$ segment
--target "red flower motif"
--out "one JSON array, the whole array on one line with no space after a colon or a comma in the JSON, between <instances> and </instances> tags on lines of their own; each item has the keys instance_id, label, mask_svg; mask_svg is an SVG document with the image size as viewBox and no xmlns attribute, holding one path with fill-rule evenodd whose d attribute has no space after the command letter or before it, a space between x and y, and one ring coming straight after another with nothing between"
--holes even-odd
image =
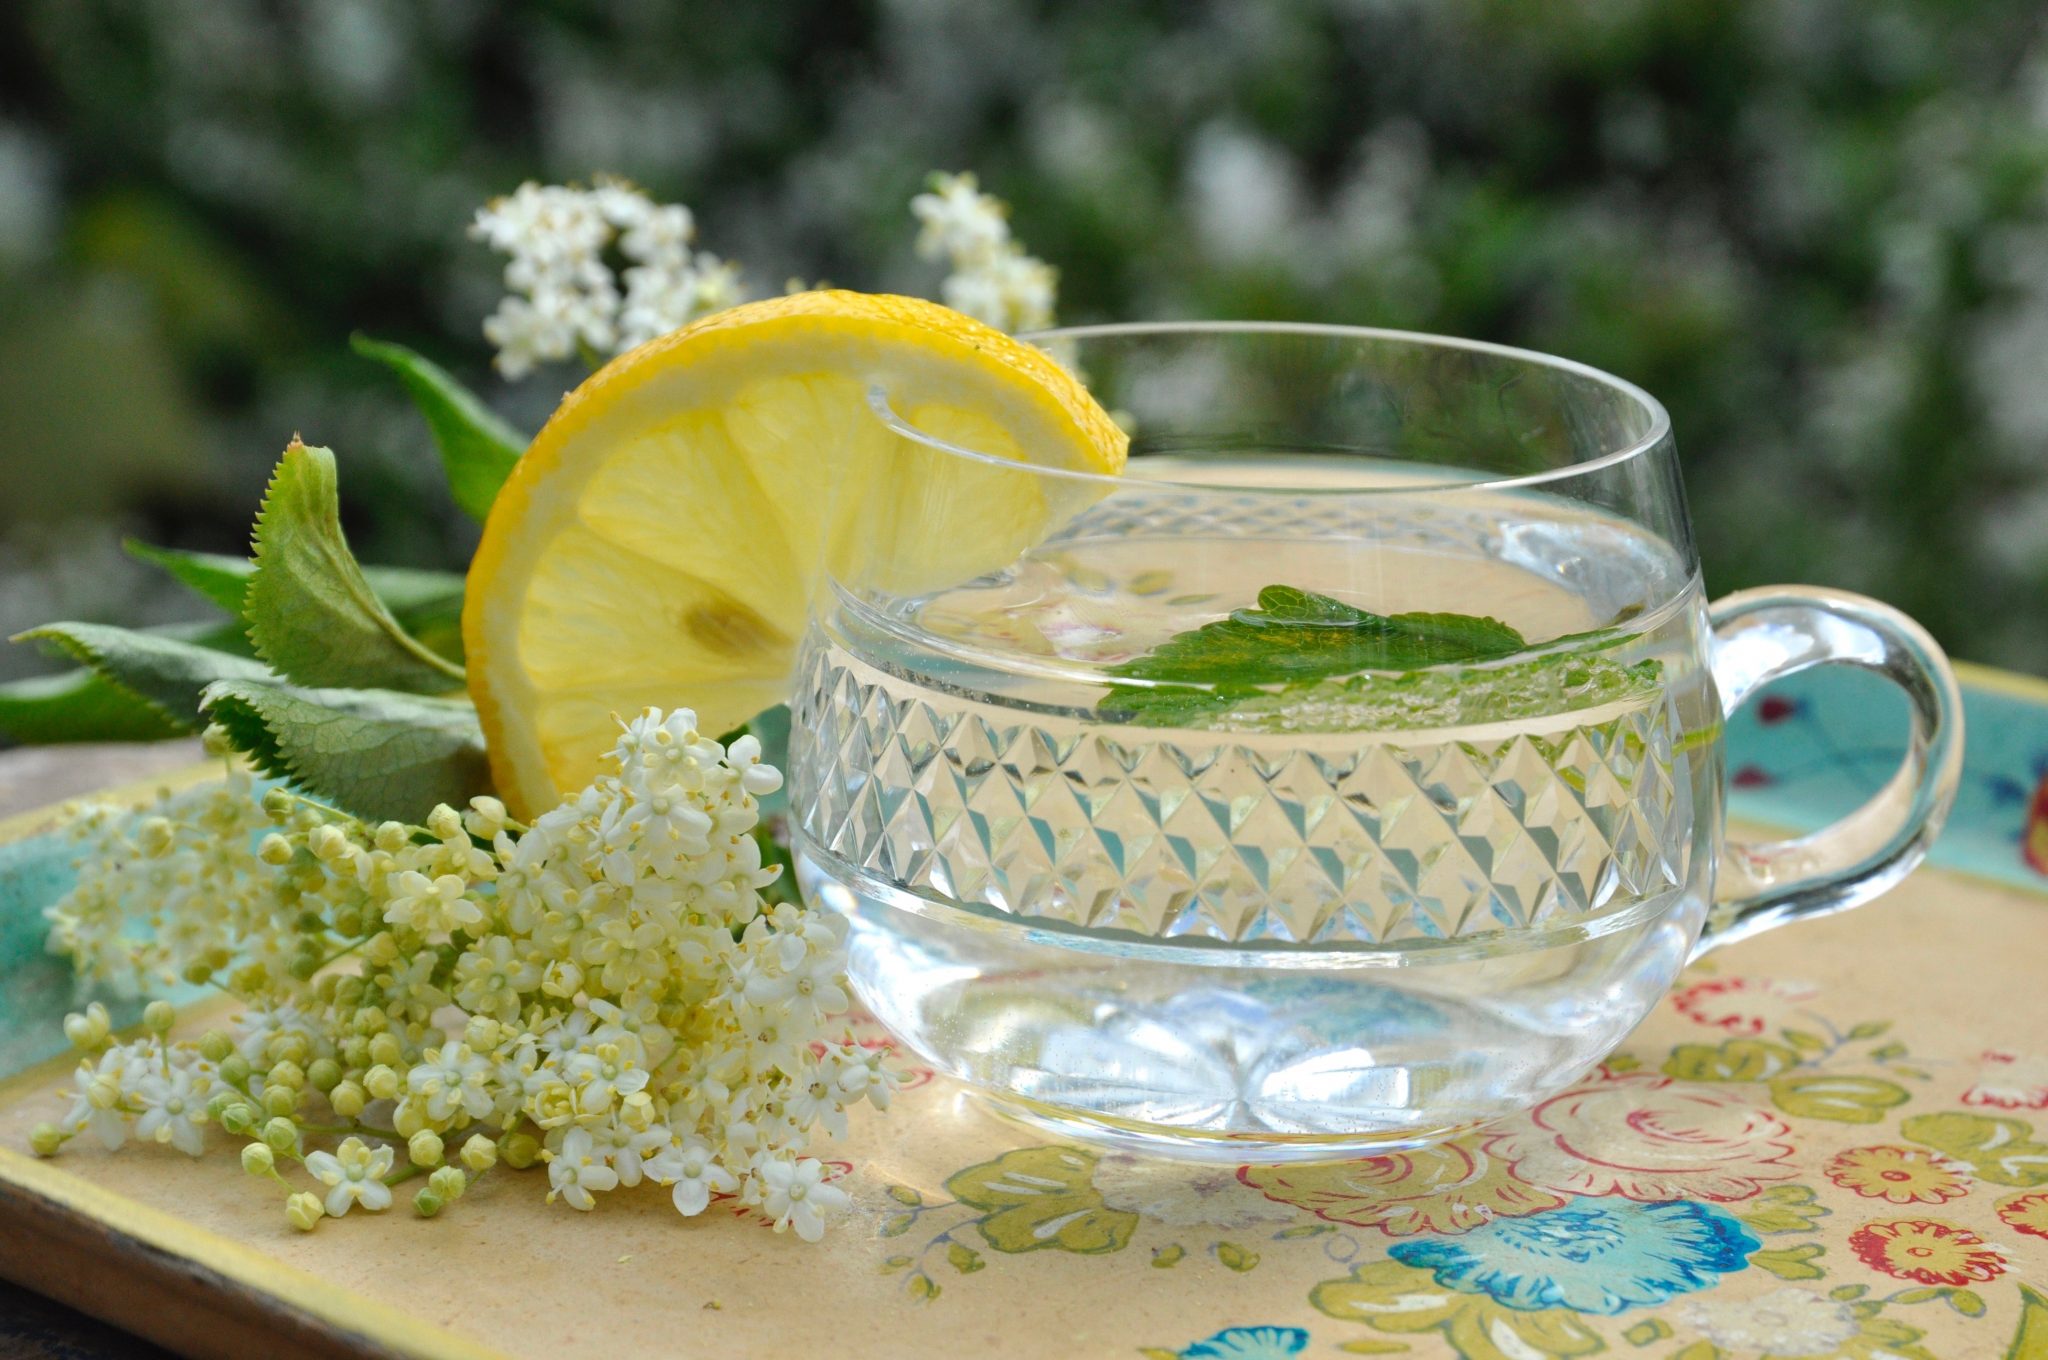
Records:
<instances>
[{"instance_id":1,"label":"red flower motif","mask_svg":"<svg viewBox=\"0 0 2048 1360\"><path fill-rule=\"evenodd\" d=\"M1682 988L1672 994L1672 1005L1682 1015L1698 1023L1742 1036L1759 1036L1783 1020L1790 1005L1810 1000L1818 990L1808 983L1764 978L1732 977L1708 979Z\"/></svg>"},{"instance_id":2,"label":"red flower motif","mask_svg":"<svg viewBox=\"0 0 2048 1360\"><path fill-rule=\"evenodd\" d=\"M1775 782L1775 776L1756 764L1747 764L1735 771L1729 780L1734 788L1754 788L1767 787Z\"/></svg>"},{"instance_id":3,"label":"red flower motif","mask_svg":"<svg viewBox=\"0 0 2048 1360\"><path fill-rule=\"evenodd\" d=\"M1974 1085L1961 1096L1962 1104L2011 1110L2048 1110L2048 1059L2001 1050L1987 1050L1981 1056L1981 1065Z\"/></svg>"},{"instance_id":4,"label":"red flower motif","mask_svg":"<svg viewBox=\"0 0 2048 1360\"><path fill-rule=\"evenodd\" d=\"M1693 1199L1727 1202L1755 1197L1765 1185L1797 1177L1789 1128L1775 1113L1720 1085L1682 1082L1650 1072L1602 1073L1542 1104L1485 1142L1485 1151L1508 1165L1513 1176L1527 1184L1564 1195L1616 1195L1644 1202Z\"/></svg>"},{"instance_id":5,"label":"red flower motif","mask_svg":"<svg viewBox=\"0 0 2048 1360\"><path fill-rule=\"evenodd\" d=\"M2004 1257L1969 1229L1936 1220L1900 1220L1868 1223L1850 1236L1850 1248L1866 1265L1890 1277L1922 1284L1959 1286L1974 1282L1987 1282L2006 1272Z\"/></svg>"},{"instance_id":6,"label":"red flower motif","mask_svg":"<svg viewBox=\"0 0 2048 1360\"><path fill-rule=\"evenodd\" d=\"M1998 1216L2007 1226L2020 1233L2048 1239L2048 1190L2012 1197L2000 1203L1996 1210Z\"/></svg>"}]
</instances>

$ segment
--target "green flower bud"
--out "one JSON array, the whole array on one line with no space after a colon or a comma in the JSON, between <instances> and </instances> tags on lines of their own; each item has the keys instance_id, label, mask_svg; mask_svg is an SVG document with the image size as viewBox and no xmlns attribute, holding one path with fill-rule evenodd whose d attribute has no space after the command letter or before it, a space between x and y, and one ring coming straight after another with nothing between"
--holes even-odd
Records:
<instances>
[{"instance_id":1,"label":"green flower bud","mask_svg":"<svg viewBox=\"0 0 2048 1360\"><path fill-rule=\"evenodd\" d=\"M304 1086L307 1081L307 1075L297 1062L287 1059L280 1059L273 1064L269 1070L266 1079L267 1085L284 1085L296 1089Z\"/></svg>"},{"instance_id":2,"label":"green flower bud","mask_svg":"<svg viewBox=\"0 0 2048 1360\"><path fill-rule=\"evenodd\" d=\"M418 1192L413 1201L416 1212L423 1218L430 1218L438 1214L443 1207L443 1199L430 1188Z\"/></svg>"},{"instance_id":3,"label":"green flower bud","mask_svg":"<svg viewBox=\"0 0 2048 1360\"><path fill-rule=\"evenodd\" d=\"M503 1036L503 1025L489 1016L477 1015L470 1017L465 1027L464 1041L475 1053L488 1054L497 1047Z\"/></svg>"},{"instance_id":4,"label":"green flower bud","mask_svg":"<svg viewBox=\"0 0 2048 1360\"><path fill-rule=\"evenodd\" d=\"M403 1062L404 1054L403 1045L397 1036L387 1031L373 1036L370 1043L369 1053L373 1063L394 1068Z\"/></svg>"},{"instance_id":5,"label":"green flower bud","mask_svg":"<svg viewBox=\"0 0 2048 1360\"><path fill-rule=\"evenodd\" d=\"M151 816L143 820L137 829L136 840L145 855L151 858L158 858L168 853L173 847L175 840L175 829L167 817Z\"/></svg>"},{"instance_id":6,"label":"green flower bud","mask_svg":"<svg viewBox=\"0 0 2048 1360\"><path fill-rule=\"evenodd\" d=\"M176 1022L176 1009L167 1001L157 1000L149 1003L145 1008L143 1016L144 1025L150 1032L160 1035L168 1032Z\"/></svg>"},{"instance_id":7,"label":"green flower bud","mask_svg":"<svg viewBox=\"0 0 2048 1360\"><path fill-rule=\"evenodd\" d=\"M378 1099L392 1099L396 1097L399 1089L399 1080L395 1071L389 1065L379 1064L368 1069L364 1075L362 1084L369 1094Z\"/></svg>"},{"instance_id":8,"label":"green flower bud","mask_svg":"<svg viewBox=\"0 0 2048 1360\"><path fill-rule=\"evenodd\" d=\"M83 1051L91 1051L99 1047L105 1040L107 1033L106 1029L97 1025L89 1015L75 1012L66 1015L63 1024L63 1032L73 1046Z\"/></svg>"},{"instance_id":9,"label":"green flower bud","mask_svg":"<svg viewBox=\"0 0 2048 1360\"><path fill-rule=\"evenodd\" d=\"M343 1080L334 1086L328 1094L330 1104L337 1116L346 1119L352 1119L360 1115L367 1102L364 1089L353 1080Z\"/></svg>"},{"instance_id":10,"label":"green flower bud","mask_svg":"<svg viewBox=\"0 0 2048 1360\"><path fill-rule=\"evenodd\" d=\"M52 1123L43 1122L37 1124L32 1130L30 1136L30 1145L36 1155L42 1157L50 1157L55 1155L66 1140L66 1134Z\"/></svg>"},{"instance_id":11,"label":"green flower bud","mask_svg":"<svg viewBox=\"0 0 2048 1360\"><path fill-rule=\"evenodd\" d=\"M257 1110L245 1102L237 1100L225 1107L219 1117L223 1129L232 1134L243 1135L251 1133L256 1128Z\"/></svg>"},{"instance_id":12,"label":"green flower bud","mask_svg":"<svg viewBox=\"0 0 2048 1360\"><path fill-rule=\"evenodd\" d=\"M387 821L378 825L373 836L373 842L376 848L387 853L397 853L412 842L412 829L401 823L393 821Z\"/></svg>"},{"instance_id":13,"label":"green flower bud","mask_svg":"<svg viewBox=\"0 0 2048 1360\"><path fill-rule=\"evenodd\" d=\"M274 1173L275 1160L272 1148L264 1142L254 1142L244 1146L241 1153L241 1162L245 1172L252 1175L269 1175Z\"/></svg>"},{"instance_id":14,"label":"green flower bud","mask_svg":"<svg viewBox=\"0 0 2048 1360\"><path fill-rule=\"evenodd\" d=\"M395 1131L409 1140L427 1126L427 1119L420 1102L409 1100L400 1103L394 1111L392 1123Z\"/></svg>"},{"instance_id":15,"label":"green flower bud","mask_svg":"<svg viewBox=\"0 0 2048 1360\"><path fill-rule=\"evenodd\" d=\"M480 1174L494 1166L498 1157L498 1150L494 1141L482 1134L472 1134L463 1145L460 1154L462 1162L473 1172Z\"/></svg>"},{"instance_id":16,"label":"green flower bud","mask_svg":"<svg viewBox=\"0 0 2048 1360\"><path fill-rule=\"evenodd\" d=\"M261 801L261 807L265 814L275 823L281 824L292 816L295 805L294 799L282 788L273 788L265 792Z\"/></svg>"},{"instance_id":17,"label":"green flower bud","mask_svg":"<svg viewBox=\"0 0 2048 1360\"><path fill-rule=\"evenodd\" d=\"M276 1151L288 1151L296 1148L298 1137L297 1127L290 1119L282 1117L273 1117L264 1124L262 1130L262 1141Z\"/></svg>"},{"instance_id":18,"label":"green flower bud","mask_svg":"<svg viewBox=\"0 0 2048 1360\"><path fill-rule=\"evenodd\" d=\"M212 1063L221 1064L234 1052L234 1045L231 1037L224 1031L213 1029L204 1033L199 1041L199 1049L203 1058Z\"/></svg>"},{"instance_id":19,"label":"green flower bud","mask_svg":"<svg viewBox=\"0 0 2048 1360\"><path fill-rule=\"evenodd\" d=\"M324 1094L332 1091L342 1078L341 1065L332 1058L323 1057L315 1060L306 1070L306 1080L315 1090Z\"/></svg>"},{"instance_id":20,"label":"green flower bud","mask_svg":"<svg viewBox=\"0 0 2048 1360\"><path fill-rule=\"evenodd\" d=\"M516 1170L523 1170L533 1165L539 1157L542 1145L530 1134L520 1132L508 1135L500 1144L500 1153L506 1164Z\"/></svg>"},{"instance_id":21,"label":"green flower bud","mask_svg":"<svg viewBox=\"0 0 2048 1360\"><path fill-rule=\"evenodd\" d=\"M460 1168L452 1166L442 1166L430 1174L428 1187L444 1201L450 1203L460 1198L467 1188L467 1178Z\"/></svg>"},{"instance_id":22,"label":"green flower bud","mask_svg":"<svg viewBox=\"0 0 2048 1360\"><path fill-rule=\"evenodd\" d=\"M445 1148L442 1138L431 1129L420 1129L410 1135L408 1142L408 1157L414 1165L430 1168L439 1166L443 1160Z\"/></svg>"},{"instance_id":23,"label":"green flower bud","mask_svg":"<svg viewBox=\"0 0 2048 1360\"><path fill-rule=\"evenodd\" d=\"M289 842L281 835L273 832L264 836L258 847L258 856L261 861L272 866L281 866L289 863L293 855L293 850Z\"/></svg>"},{"instance_id":24,"label":"green flower bud","mask_svg":"<svg viewBox=\"0 0 2048 1360\"><path fill-rule=\"evenodd\" d=\"M251 1067L248 1061L238 1053L232 1053L221 1061L219 1067L220 1079L232 1086L242 1086L247 1082L251 1074Z\"/></svg>"},{"instance_id":25,"label":"green flower bud","mask_svg":"<svg viewBox=\"0 0 2048 1360\"><path fill-rule=\"evenodd\" d=\"M202 986L210 982L216 967L206 960L194 960L183 969L180 975L183 981L195 986Z\"/></svg>"},{"instance_id":26,"label":"green flower bud","mask_svg":"<svg viewBox=\"0 0 2048 1360\"><path fill-rule=\"evenodd\" d=\"M217 723L209 723L202 732L201 736L203 749L208 756L216 758L224 758L234 752L236 748L228 729Z\"/></svg>"},{"instance_id":27,"label":"green flower bud","mask_svg":"<svg viewBox=\"0 0 2048 1360\"><path fill-rule=\"evenodd\" d=\"M460 815L451 807L445 804L436 806L429 815L426 824L428 831L437 838L444 841L465 835Z\"/></svg>"},{"instance_id":28,"label":"green flower bud","mask_svg":"<svg viewBox=\"0 0 2048 1360\"><path fill-rule=\"evenodd\" d=\"M324 1207L317 1196L309 1192L301 1192L291 1195L286 1204L286 1215L291 1226L303 1232L312 1232L324 1215Z\"/></svg>"},{"instance_id":29,"label":"green flower bud","mask_svg":"<svg viewBox=\"0 0 2048 1360\"><path fill-rule=\"evenodd\" d=\"M283 1084L276 1084L265 1087L261 1104L268 1115L279 1118L289 1117L298 1110L300 1096L297 1089Z\"/></svg>"}]
</instances>

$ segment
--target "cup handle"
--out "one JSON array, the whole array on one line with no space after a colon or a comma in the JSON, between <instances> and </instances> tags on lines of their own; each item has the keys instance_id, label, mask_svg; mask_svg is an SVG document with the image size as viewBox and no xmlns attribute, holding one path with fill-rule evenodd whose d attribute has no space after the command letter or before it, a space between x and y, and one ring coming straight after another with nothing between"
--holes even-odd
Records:
<instances>
[{"instance_id":1,"label":"cup handle","mask_svg":"<svg viewBox=\"0 0 2048 1360\"><path fill-rule=\"evenodd\" d=\"M1777 842L1726 841L1720 861L1716 899L1692 957L1793 920L1845 910L1874 898L1917 866L1941 828L1956 795L1963 752L1963 715L1957 682L1945 654L1923 628L1901 612L1859 595L1817 588L1764 587L1730 595L1710 605L1711 672L1728 717L1769 683L1822 664L1852 665L1882 675L1906 693L1912 717L1905 760L1883 789L1852 813L1809 835Z\"/></svg>"}]
</instances>

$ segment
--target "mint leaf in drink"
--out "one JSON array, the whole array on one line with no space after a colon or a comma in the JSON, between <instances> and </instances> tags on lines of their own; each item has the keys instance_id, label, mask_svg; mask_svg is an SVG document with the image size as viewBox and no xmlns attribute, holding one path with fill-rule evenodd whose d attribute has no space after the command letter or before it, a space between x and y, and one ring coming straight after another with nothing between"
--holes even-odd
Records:
<instances>
[{"instance_id":1,"label":"mint leaf in drink","mask_svg":"<svg viewBox=\"0 0 2048 1360\"><path fill-rule=\"evenodd\" d=\"M293 440L277 466L255 526L254 567L242 609L258 654L291 682L312 687L371 687L442 694L463 687L464 670L428 648L403 627L373 588L347 543L340 526L335 462L331 452Z\"/></svg>"},{"instance_id":2,"label":"mint leaf in drink","mask_svg":"<svg viewBox=\"0 0 2048 1360\"><path fill-rule=\"evenodd\" d=\"M1638 691L1646 681L1643 671L1575 650L1542 655L1522 665L1496 665L1532 648L1515 628L1489 617L1437 612L1379 615L1313 592L1275 584L1259 591L1257 606L1175 636L1145 655L1110 669L1117 683L1098 708L1104 717L1133 724L1253 731L1361 730L1373 727L1409 728L1494 720L1583 706ZM1597 645L1613 634L1603 631L1557 641ZM1454 673L1435 668L1484 664L1488 670ZM1651 662L1647 682L1654 686L1656 663Z\"/></svg>"}]
</instances>

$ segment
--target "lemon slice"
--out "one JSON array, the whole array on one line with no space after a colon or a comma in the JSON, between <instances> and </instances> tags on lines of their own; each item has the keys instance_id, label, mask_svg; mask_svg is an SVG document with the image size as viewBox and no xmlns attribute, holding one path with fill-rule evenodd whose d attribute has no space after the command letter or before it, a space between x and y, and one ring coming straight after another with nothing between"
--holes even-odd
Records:
<instances>
[{"instance_id":1,"label":"lemon slice","mask_svg":"<svg viewBox=\"0 0 2048 1360\"><path fill-rule=\"evenodd\" d=\"M909 298L821 290L744 305L706 318L615 359L569 395L534 441L496 498L470 571L462 626L470 681L500 795L528 816L594 779L617 731L613 717L651 705L694 708L703 729L716 734L783 700L815 584L828 561L839 579L896 594L945 587L1006 564L1099 490L1099 484L1042 478L1023 465L1120 473L1128 440L1071 374L1038 349L937 304ZM868 404L878 388L902 421L943 441L998 457L985 462L945 455L891 429Z\"/></svg>"}]
</instances>

